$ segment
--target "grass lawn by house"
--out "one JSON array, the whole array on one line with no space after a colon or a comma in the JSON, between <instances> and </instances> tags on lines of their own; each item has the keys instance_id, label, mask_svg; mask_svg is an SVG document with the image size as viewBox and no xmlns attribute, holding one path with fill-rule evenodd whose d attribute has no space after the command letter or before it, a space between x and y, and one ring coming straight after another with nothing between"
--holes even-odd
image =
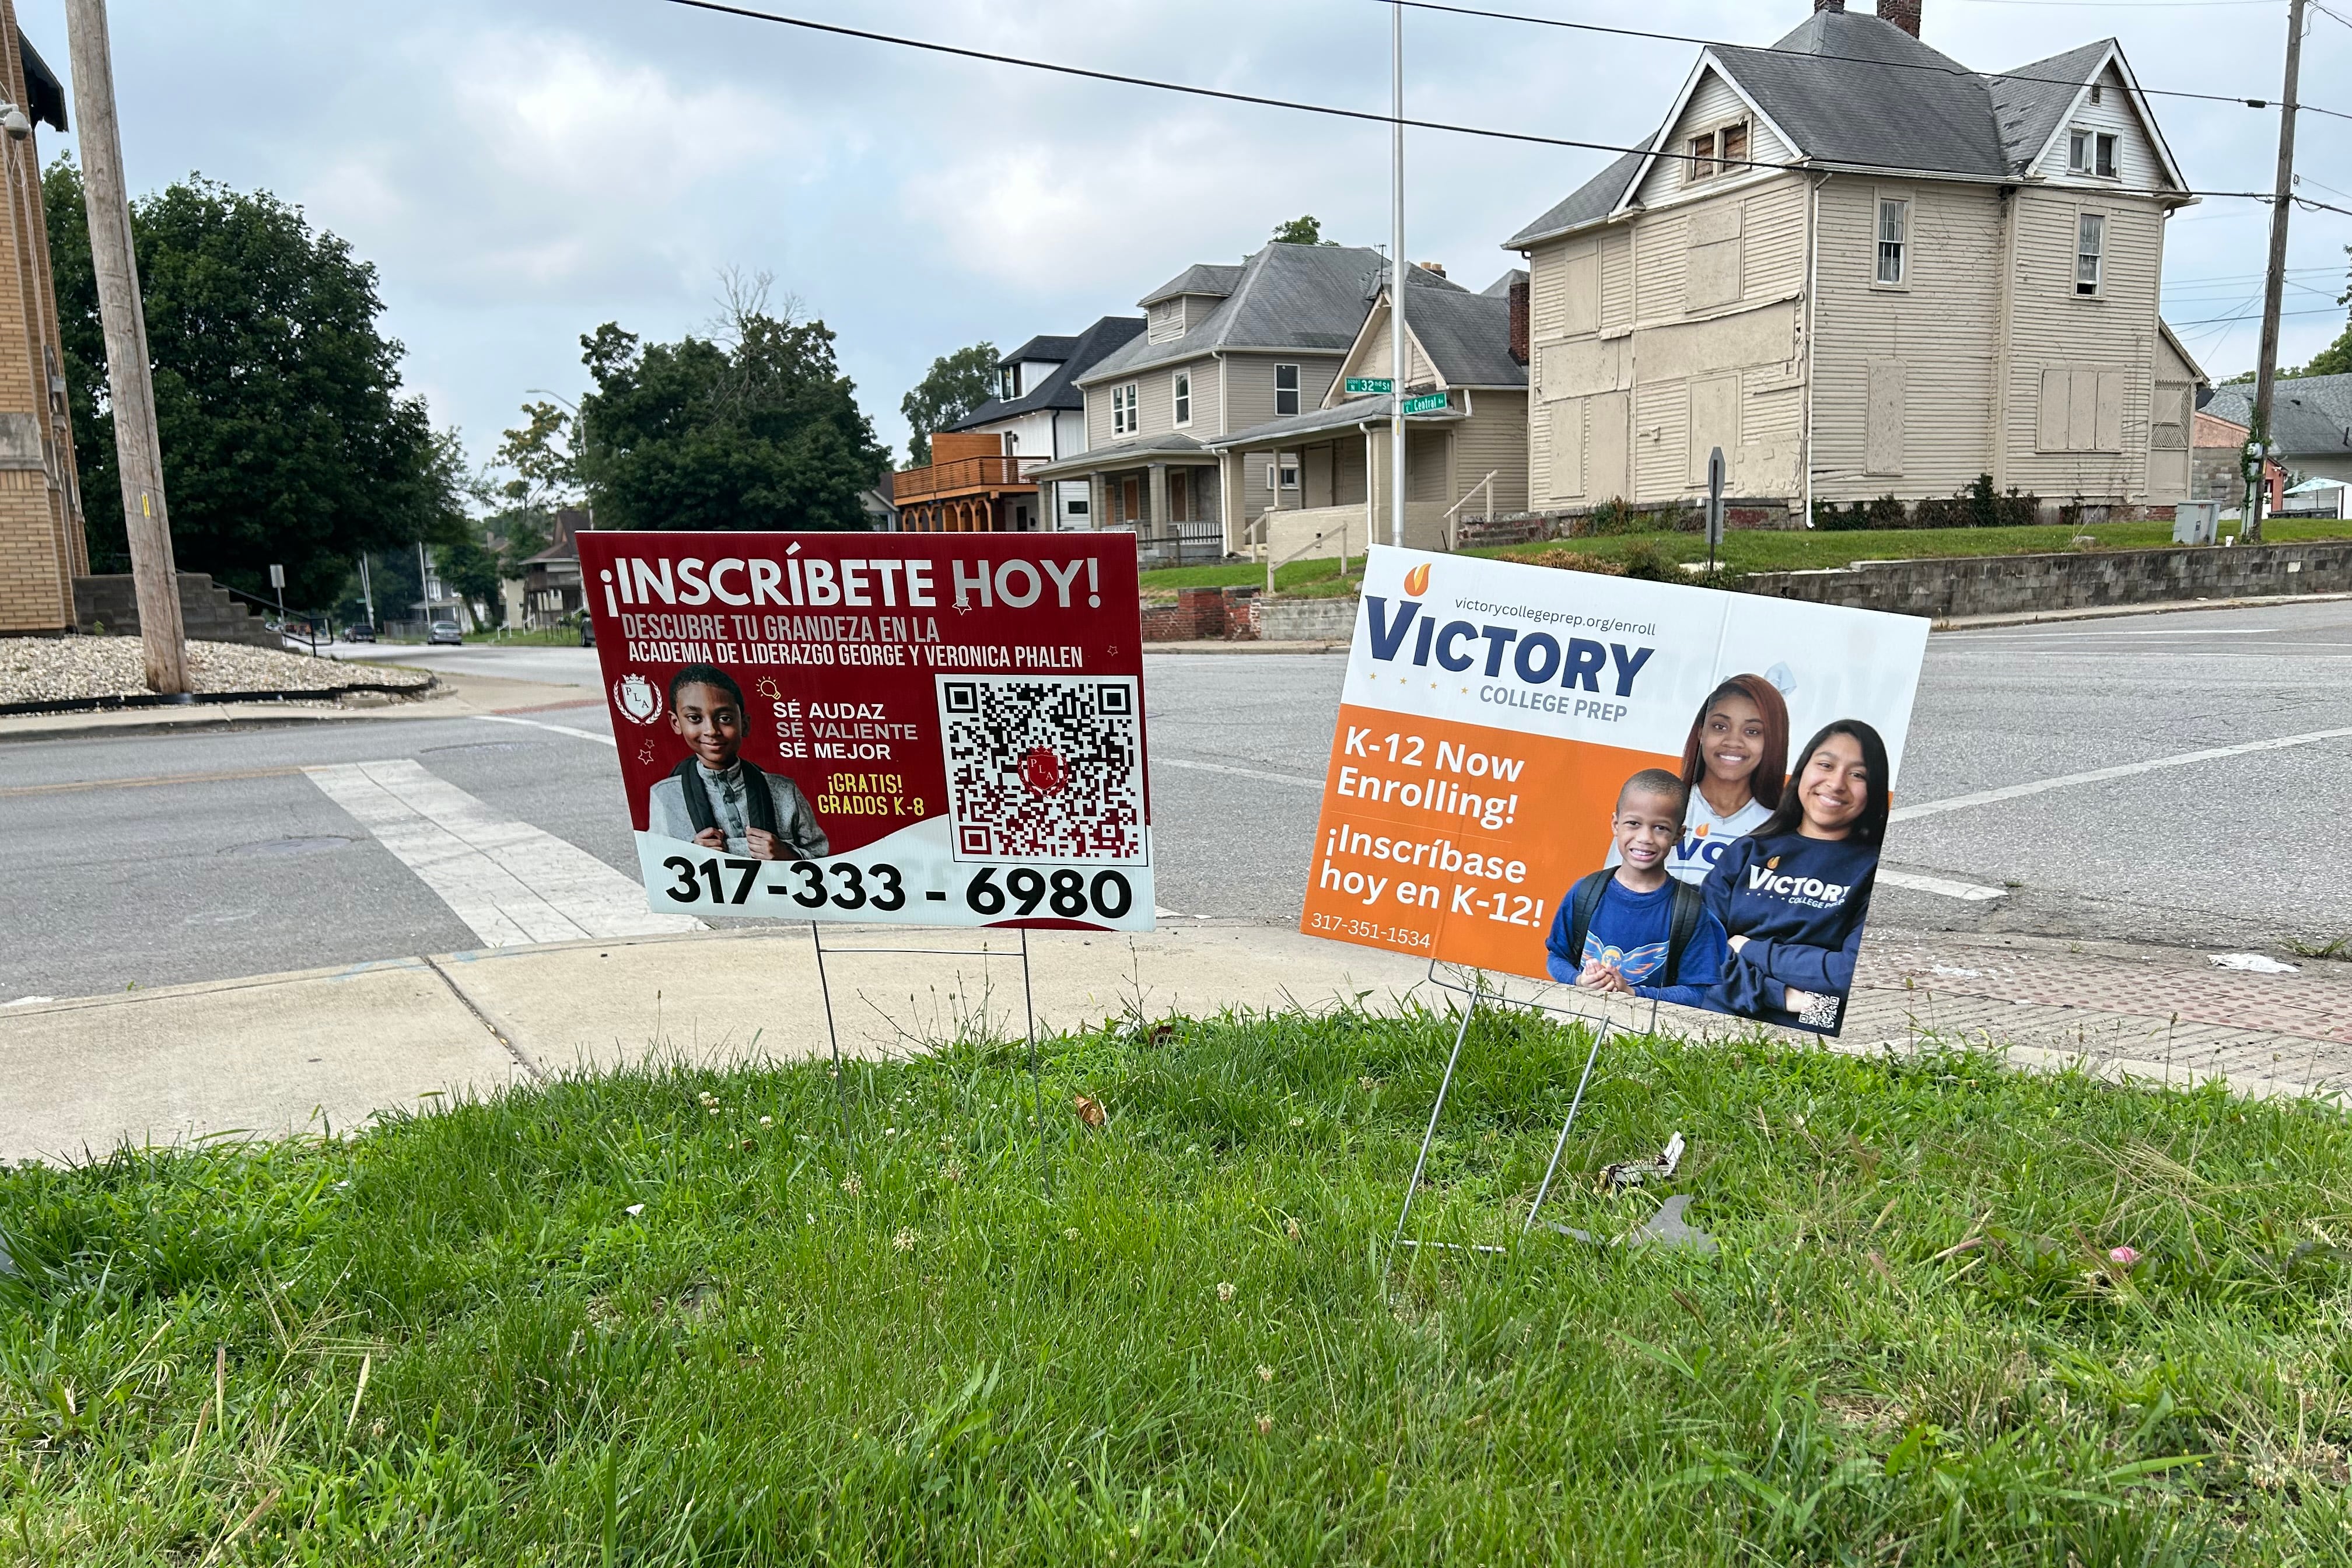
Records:
<instances>
[{"instance_id":1,"label":"grass lawn by house","mask_svg":"<svg viewBox=\"0 0 2352 1568\"><path fill-rule=\"evenodd\" d=\"M2061 526L1978 529L1856 531L1735 531L1727 534L1720 560L1734 573L1838 567L1855 561L2063 552L2074 538L2088 534L2105 549L2143 549L2169 545L2171 523L2141 521L2090 524L2077 530ZM1668 532L1614 535L1471 550L1471 554L1566 552L1607 558L1618 557L1639 544L1650 546L1673 562L1705 562L1707 548L1701 533ZM1264 584L1263 567L1240 563L1147 571L1140 575L1145 593L1171 592L1180 587ZM1343 586L1334 561L1300 562L1277 571L1277 589L1303 596L1353 592L1361 581L1360 563ZM2263 525L2268 542L2352 537L2352 526L2338 520L2270 520Z\"/></svg>"},{"instance_id":2,"label":"grass lawn by house","mask_svg":"<svg viewBox=\"0 0 2352 1568\"><path fill-rule=\"evenodd\" d=\"M1692 1149L1676 1183L1721 1256L1642 1254L1517 1233L1582 1058L1578 1037L1545 1023L1496 1017L1474 1031L1414 1226L1429 1238L1500 1247L1408 1254L1385 1285L1380 1258L1452 1031L1446 1019L1284 1016L1108 1029L1047 1047L1045 1194L1018 1052L971 1041L898 1066L623 1072L394 1121L352 1141L114 1155L81 1168L0 1172L0 1220L21 1276L0 1280L0 1563L2273 1563L2345 1560L2352 1391L2344 1233L2352 1206L2352 1132L2337 1107L2011 1074L1983 1054L1862 1058L1769 1047L1612 1042L1556 1217L1606 1234L1631 1226L1656 1200L1593 1196L1588 1173L1684 1132ZM1108 1110L1098 1131L1072 1114L1076 1092Z\"/></svg>"}]
</instances>

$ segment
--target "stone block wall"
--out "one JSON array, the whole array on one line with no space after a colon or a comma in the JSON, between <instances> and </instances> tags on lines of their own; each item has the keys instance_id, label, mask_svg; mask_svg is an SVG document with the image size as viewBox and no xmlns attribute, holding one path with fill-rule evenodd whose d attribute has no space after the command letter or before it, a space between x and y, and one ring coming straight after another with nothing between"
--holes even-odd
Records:
<instances>
[{"instance_id":1,"label":"stone block wall","mask_svg":"<svg viewBox=\"0 0 2352 1568\"><path fill-rule=\"evenodd\" d=\"M1751 574L1743 584L1750 592L1813 602L1943 618L2302 594L2352 593L2352 541L2270 545L2186 547L1861 563L1846 568Z\"/></svg>"}]
</instances>

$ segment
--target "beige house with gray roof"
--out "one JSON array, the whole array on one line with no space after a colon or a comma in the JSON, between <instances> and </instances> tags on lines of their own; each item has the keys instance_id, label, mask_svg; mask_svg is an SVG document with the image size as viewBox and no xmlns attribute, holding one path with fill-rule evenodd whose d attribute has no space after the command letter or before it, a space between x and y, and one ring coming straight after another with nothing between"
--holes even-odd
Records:
<instances>
[{"instance_id":1,"label":"beige house with gray roof","mask_svg":"<svg viewBox=\"0 0 2352 1568\"><path fill-rule=\"evenodd\" d=\"M1813 16L1769 49L1715 46L1703 50L1657 132L1506 242L1530 268L1530 507L1570 511L1621 499L1649 506L1703 495L1709 449L1723 447L1735 496L1803 514L1807 502L1948 497L1983 475L2055 502L2164 506L2187 495L2189 435L2200 371L2158 321L2166 218L2194 200L2116 42L2107 39L2000 75L1979 75L1919 41L1920 0L1883 0L1874 17L1815 0Z\"/></svg>"}]
</instances>

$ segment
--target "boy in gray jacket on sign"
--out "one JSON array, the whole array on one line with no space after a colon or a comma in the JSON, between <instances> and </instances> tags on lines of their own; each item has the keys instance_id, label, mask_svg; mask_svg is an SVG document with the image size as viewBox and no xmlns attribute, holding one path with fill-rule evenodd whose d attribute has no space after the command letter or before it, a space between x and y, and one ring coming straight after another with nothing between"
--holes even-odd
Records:
<instances>
[{"instance_id":1,"label":"boy in gray jacket on sign","mask_svg":"<svg viewBox=\"0 0 2352 1568\"><path fill-rule=\"evenodd\" d=\"M764 772L739 756L745 728L745 700L734 679L710 665L691 665L679 671L669 686L670 725L694 752L648 792L649 831L741 858L770 860L820 858L829 854L829 840L804 795L790 778Z\"/></svg>"}]
</instances>

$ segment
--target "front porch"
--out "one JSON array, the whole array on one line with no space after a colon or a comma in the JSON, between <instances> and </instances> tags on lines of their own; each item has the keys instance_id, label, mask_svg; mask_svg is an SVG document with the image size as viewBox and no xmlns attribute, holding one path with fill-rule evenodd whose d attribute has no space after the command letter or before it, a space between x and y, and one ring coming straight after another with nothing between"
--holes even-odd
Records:
<instances>
[{"instance_id":1,"label":"front porch","mask_svg":"<svg viewBox=\"0 0 2352 1568\"><path fill-rule=\"evenodd\" d=\"M1276 470L1276 500L1235 530L1234 549L1267 562L1361 556L1367 542L1391 542L1390 493L1391 396L1366 396L1253 427L1220 443L1216 450L1231 464L1265 461ZM1454 428L1466 418L1461 410L1452 407L1408 418L1405 542L1409 548L1449 550L1453 507L1445 492L1453 463ZM1283 498L1296 495L1297 504L1284 505Z\"/></svg>"},{"instance_id":2,"label":"front porch","mask_svg":"<svg viewBox=\"0 0 2352 1568\"><path fill-rule=\"evenodd\" d=\"M1042 527L1038 485L1032 471L1045 460L1004 455L1002 435L940 433L931 437L931 465L896 472L891 477L891 500L898 510L900 531L1027 531Z\"/></svg>"},{"instance_id":3,"label":"front porch","mask_svg":"<svg viewBox=\"0 0 2352 1568\"><path fill-rule=\"evenodd\" d=\"M1086 481L1090 494L1089 512L1097 530L1132 531L1138 536L1139 558L1146 567L1214 562L1227 553L1221 467L1216 458L1189 437L1171 436L1117 445L1041 467L1033 475L1041 484L1067 479Z\"/></svg>"}]
</instances>

